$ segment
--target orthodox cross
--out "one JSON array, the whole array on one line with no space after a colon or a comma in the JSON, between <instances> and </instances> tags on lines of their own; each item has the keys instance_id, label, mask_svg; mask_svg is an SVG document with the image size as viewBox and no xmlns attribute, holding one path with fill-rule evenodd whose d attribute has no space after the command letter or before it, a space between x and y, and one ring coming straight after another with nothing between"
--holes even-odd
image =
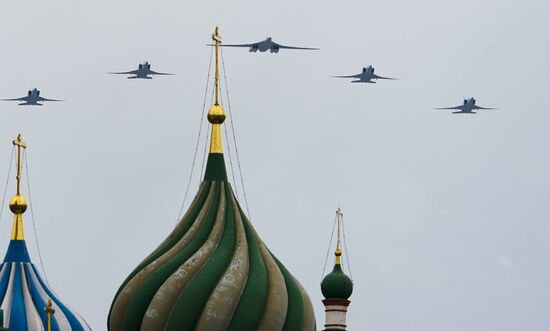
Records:
<instances>
[{"instance_id":1,"label":"orthodox cross","mask_svg":"<svg viewBox=\"0 0 550 331\"><path fill-rule=\"evenodd\" d=\"M47 320L48 325L47 326L47 331L51 331L51 319L53 314L55 314L55 310L52 307L52 303L51 299L48 299L48 301L45 311L47 314L48 319Z\"/></svg>"},{"instance_id":2,"label":"orthodox cross","mask_svg":"<svg viewBox=\"0 0 550 331\"><path fill-rule=\"evenodd\" d=\"M25 143L23 142L21 134L18 134L17 138L14 140L12 142L14 146L17 146L17 173L16 177L17 181L17 195L20 195L20 191L21 173L21 148L25 149L27 147Z\"/></svg>"}]
</instances>

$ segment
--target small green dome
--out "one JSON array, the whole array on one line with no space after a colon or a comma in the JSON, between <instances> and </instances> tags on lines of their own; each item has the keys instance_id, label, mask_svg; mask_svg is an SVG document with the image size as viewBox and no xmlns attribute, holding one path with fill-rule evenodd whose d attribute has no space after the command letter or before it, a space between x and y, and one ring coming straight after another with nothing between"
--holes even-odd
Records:
<instances>
[{"instance_id":1,"label":"small green dome","mask_svg":"<svg viewBox=\"0 0 550 331\"><path fill-rule=\"evenodd\" d=\"M351 295L353 291L353 283L351 279L343 272L339 261L341 253L339 250L336 254L337 258L337 261L332 272L327 275L323 280L321 284L321 289L323 296L327 299L336 299L347 300Z\"/></svg>"}]
</instances>

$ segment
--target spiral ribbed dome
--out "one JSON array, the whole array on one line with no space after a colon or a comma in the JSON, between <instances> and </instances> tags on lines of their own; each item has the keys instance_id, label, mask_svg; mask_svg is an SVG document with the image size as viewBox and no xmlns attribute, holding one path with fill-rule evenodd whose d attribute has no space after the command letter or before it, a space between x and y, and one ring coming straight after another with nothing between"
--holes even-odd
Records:
<instances>
[{"instance_id":1,"label":"spiral ribbed dome","mask_svg":"<svg viewBox=\"0 0 550 331\"><path fill-rule=\"evenodd\" d=\"M313 309L308 295L297 281L266 247L241 209L226 178L223 154L210 154L205 177L188 211L165 241L133 271L119 289L111 307L108 324L110 330L236 330L240 331L255 330L315 330L315 323Z\"/></svg>"}]
</instances>

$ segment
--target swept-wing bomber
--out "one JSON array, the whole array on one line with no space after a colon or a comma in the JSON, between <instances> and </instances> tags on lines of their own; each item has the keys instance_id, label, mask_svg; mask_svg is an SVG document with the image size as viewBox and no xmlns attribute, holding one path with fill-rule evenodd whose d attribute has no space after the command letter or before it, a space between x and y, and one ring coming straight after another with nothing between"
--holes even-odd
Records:
<instances>
[{"instance_id":1,"label":"swept-wing bomber","mask_svg":"<svg viewBox=\"0 0 550 331\"><path fill-rule=\"evenodd\" d=\"M354 75L332 76L335 78L351 78L356 79L351 81L353 83L370 83L375 84L376 82L372 80L382 79L387 80L395 80L398 78L391 78L387 77L379 76L374 73L375 72L375 68L371 65L367 66L369 67L363 67L362 72L358 74Z\"/></svg>"},{"instance_id":2,"label":"swept-wing bomber","mask_svg":"<svg viewBox=\"0 0 550 331\"><path fill-rule=\"evenodd\" d=\"M478 106L477 107L475 98L471 97L471 98L463 100L463 104L455 107L449 107L437 108L435 109L444 110L457 110L457 111L451 113L456 114L464 114L462 113L471 114L475 114L477 113L473 110L493 110L498 108L487 108Z\"/></svg>"},{"instance_id":3,"label":"swept-wing bomber","mask_svg":"<svg viewBox=\"0 0 550 331\"><path fill-rule=\"evenodd\" d=\"M27 95L23 97L10 99L2 99L0 100L9 101L19 101L21 102L17 105L29 105L40 106L44 105L40 102L49 101L62 101L64 100L51 99L45 98L40 96L40 92L37 88L33 88L33 89L28 91Z\"/></svg>"},{"instance_id":4,"label":"swept-wing bomber","mask_svg":"<svg viewBox=\"0 0 550 331\"><path fill-rule=\"evenodd\" d=\"M127 79L152 79L151 75L175 75L171 73L166 73L158 72L151 70L151 64L147 61L139 64L137 70L130 71L124 72L111 72L108 74L113 74L130 75Z\"/></svg>"},{"instance_id":5,"label":"swept-wing bomber","mask_svg":"<svg viewBox=\"0 0 550 331\"><path fill-rule=\"evenodd\" d=\"M220 44L220 46L225 47L239 47L248 48L250 52L265 52L269 50L272 53L278 53L281 49L304 50L319 50L319 48L299 47L282 45L277 43L273 41L271 37L269 37L264 40L255 43L245 44ZM209 44L208 46L213 46L213 44Z\"/></svg>"}]
</instances>

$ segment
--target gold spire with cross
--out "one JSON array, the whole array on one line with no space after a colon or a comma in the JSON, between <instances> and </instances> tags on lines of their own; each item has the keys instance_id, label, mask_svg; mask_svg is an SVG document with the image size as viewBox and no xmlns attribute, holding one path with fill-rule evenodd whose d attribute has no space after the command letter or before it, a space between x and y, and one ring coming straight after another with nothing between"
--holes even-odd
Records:
<instances>
[{"instance_id":1,"label":"gold spire with cross","mask_svg":"<svg viewBox=\"0 0 550 331\"><path fill-rule=\"evenodd\" d=\"M212 124L210 148L210 153L223 153L221 126L226 117L224 109L219 103L219 50L221 42L221 38L218 27L216 27L214 32L212 35L212 39L214 43L216 56L215 57L215 80L214 84L215 92L215 101L214 105L210 107L207 117L209 122Z\"/></svg>"},{"instance_id":2,"label":"gold spire with cross","mask_svg":"<svg viewBox=\"0 0 550 331\"><path fill-rule=\"evenodd\" d=\"M52 303L51 299L48 299L48 301L47 305L44 309L47 315L47 331L51 331L51 319L53 314L55 314L55 309L52 308Z\"/></svg>"},{"instance_id":3,"label":"gold spire with cross","mask_svg":"<svg viewBox=\"0 0 550 331\"><path fill-rule=\"evenodd\" d=\"M340 207L336 210L337 232L337 241L335 253L336 258L335 259L335 264L340 265L341 263L341 258L342 252L340 244L341 244L341 226L343 214Z\"/></svg>"},{"instance_id":4,"label":"gold spire with cross","mask_svg":"<svg viewBox=\"0 0 550 331\"><path fill-rule=\"evenodd\" d=\"M26 211L27 207L27 203L25 198L20 194L21 177L22 161L22 149L24 149L28 146L23 142L21 134L18 134L17 138L12 141L13 145L17 147L17 173L16 177L17 183L17 189L16 194L10 201L9 205L10 209L14 214L14 218L12 227L12 231L11 240L24 240L23 219L22 214Z\"/></svg>"}]
</instances>

